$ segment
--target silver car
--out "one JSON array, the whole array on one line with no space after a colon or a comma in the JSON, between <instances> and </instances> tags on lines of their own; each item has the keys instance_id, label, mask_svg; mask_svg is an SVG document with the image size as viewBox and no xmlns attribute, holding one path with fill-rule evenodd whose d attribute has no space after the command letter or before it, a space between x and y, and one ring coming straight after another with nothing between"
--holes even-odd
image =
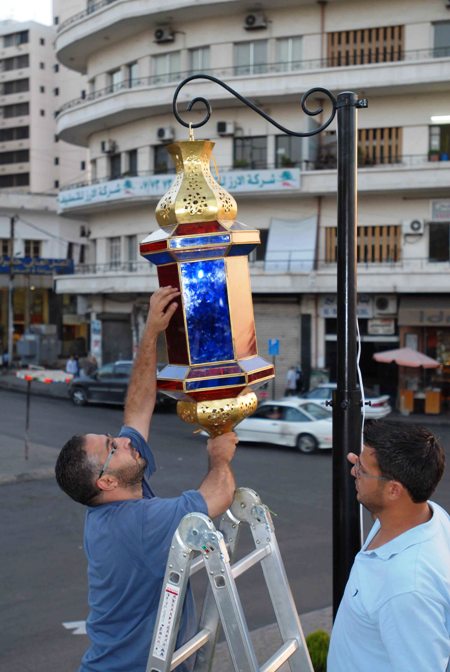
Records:
<instances>
[{"instance_id":1,"label":"silver car","mask_svg":"<svg viewBox=\"0 0 450 672\"><path fill-rule=\"evenodd\" d=\"M365 389L365 417L368 419L378 419L383 418L393 411L390 403L390 399L388 395L376 395L371 389ZM302 395L302 398L313 400L321 404L326 408L331 410L331 406L325 403L332 400L333 392L337 387L337 383L323 383Z\"/></svg>"}]
</instances>

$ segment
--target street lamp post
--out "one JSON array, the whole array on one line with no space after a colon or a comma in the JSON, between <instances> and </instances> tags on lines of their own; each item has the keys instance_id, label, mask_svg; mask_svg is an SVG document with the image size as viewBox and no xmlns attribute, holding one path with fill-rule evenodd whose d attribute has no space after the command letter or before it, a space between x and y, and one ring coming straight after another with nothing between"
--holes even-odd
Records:
<instances>
[{"instance_id":1,"label":"street lamp post","mask_svg":"<svg viewBox=\"0 0 450 672\"><path fill-rule=\"evenodd\" d=\"M183 120L178 111L178 95L185 85L194 80L203 79L216 83L288 136L307 137L318 134L329 126L337 113L338 155L337 176L338 211L337 215L338 243L337 273L338 277L337 349L337 389L332 402L333 406L333 612L336 613L355 555L360 546L360 515L349 467L346 462L346 455L349 449L359 453L361 413L361 397L357 384L356 339L356 205L357 201L356 182L356 140L357 134L356 109L368 107L366 98L359 100L354 92L341 92L336 98L329 90L319 87L312 88L304 94L301 100L302 111L311 117L323 114L323 106L313 110L308 107L308 99L317 94L331 105L330 115L315 129L308 132L295 132L281 125L253 103L219 79L207 74L195 74L182 81L176 89L173 99L173 113L178 122L185 127L197 128L207 123L211 115L211 105L205 97L198 96L191 100L187 107L188 113L197 104L202 104L206 111L202 120L196 123L189 123Z\"/></svg>"},{"instance_id":2,"label":"street lamp post","mask_svg":"<svg viewBox=\"0 0 450 672\"><path fill-rule=\"evenodd\" d=\"M13 345L14 323L14 251L15 229L15 218L13 215L10 219L10 254L9 273L8 296L8 368L11 368L13 364Z\"/></svg>"}]
</instances>

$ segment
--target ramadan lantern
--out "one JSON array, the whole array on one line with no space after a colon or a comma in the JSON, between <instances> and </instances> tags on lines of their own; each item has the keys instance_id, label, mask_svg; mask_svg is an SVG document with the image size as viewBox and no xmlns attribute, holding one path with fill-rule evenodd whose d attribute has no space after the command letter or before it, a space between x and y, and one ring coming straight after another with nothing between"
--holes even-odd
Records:
<instances>
[{"instance_id":1,"label":"ramadan lantern","mask_svg":"<svg viewBox=\"0 0 450 672\"><path fill-rule=\"evenodd\" d=\"M178 400L177 413L184 421L200 425L213 437L228 431L256 409L257 398L253 390L274 376L274 367L258 355L248 263L248 255L260 241L258 230L252 230L236 220L237 206L233 197L216 182L210 171L210 159L214 142L190 140L171 144L167 148L176 165L176 176L172 185L156 206L156 218L161 229L148 236L140 245L140 254L156 266L160 285L177 287L180 292L179 305L166 331L168 363L158 374L158 389Z\"/></svg>"}]
</instances>

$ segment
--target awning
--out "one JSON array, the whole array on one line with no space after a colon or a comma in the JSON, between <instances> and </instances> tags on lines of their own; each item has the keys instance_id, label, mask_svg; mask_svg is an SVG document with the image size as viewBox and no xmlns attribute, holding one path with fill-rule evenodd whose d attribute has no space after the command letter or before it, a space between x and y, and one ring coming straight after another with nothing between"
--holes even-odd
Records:
<instances>
[{"instance_id":1,"label":"awning","mask_svg":"<svg viewBox=\"0 0 450 672\"><path fill-rule=\"evenodd\" d=\"M450 295L444 295L439 297L430 297L426 296L418 297L402 297L400 300L400 305L398 317L398 326L423 327L431 327L450 326Z\"/></svg>"}]
</instances>

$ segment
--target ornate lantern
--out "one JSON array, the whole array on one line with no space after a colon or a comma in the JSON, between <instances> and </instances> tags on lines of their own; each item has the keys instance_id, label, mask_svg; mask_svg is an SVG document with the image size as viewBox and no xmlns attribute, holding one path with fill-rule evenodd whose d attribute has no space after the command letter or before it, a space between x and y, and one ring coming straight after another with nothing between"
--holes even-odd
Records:
<instances>
[{"instance_id":1,"label":"ornate lantern","mask_svg":"<svg viewBox=\"0 0 450 672\"><path fill-rule=\"evenodd\" d=\"M233 197L217 183L211 174L209 165L214 142L190 140L169 145L168 150L176 165L176 176L172 185L156 206L156 218L161 229L148 236L140 245L140 254L156 266L160 285L177 287L181 294L180 303L166 332L168 364L158 375L158 389L178 400L177 413L184 421L199 424L213 437L228 431L257 408L257 398L253 390L274 376L274 366L258 356L247 255L260 243L259 231L250 229L236 220L237 206Z\"/></svg>"}]
</instances>

